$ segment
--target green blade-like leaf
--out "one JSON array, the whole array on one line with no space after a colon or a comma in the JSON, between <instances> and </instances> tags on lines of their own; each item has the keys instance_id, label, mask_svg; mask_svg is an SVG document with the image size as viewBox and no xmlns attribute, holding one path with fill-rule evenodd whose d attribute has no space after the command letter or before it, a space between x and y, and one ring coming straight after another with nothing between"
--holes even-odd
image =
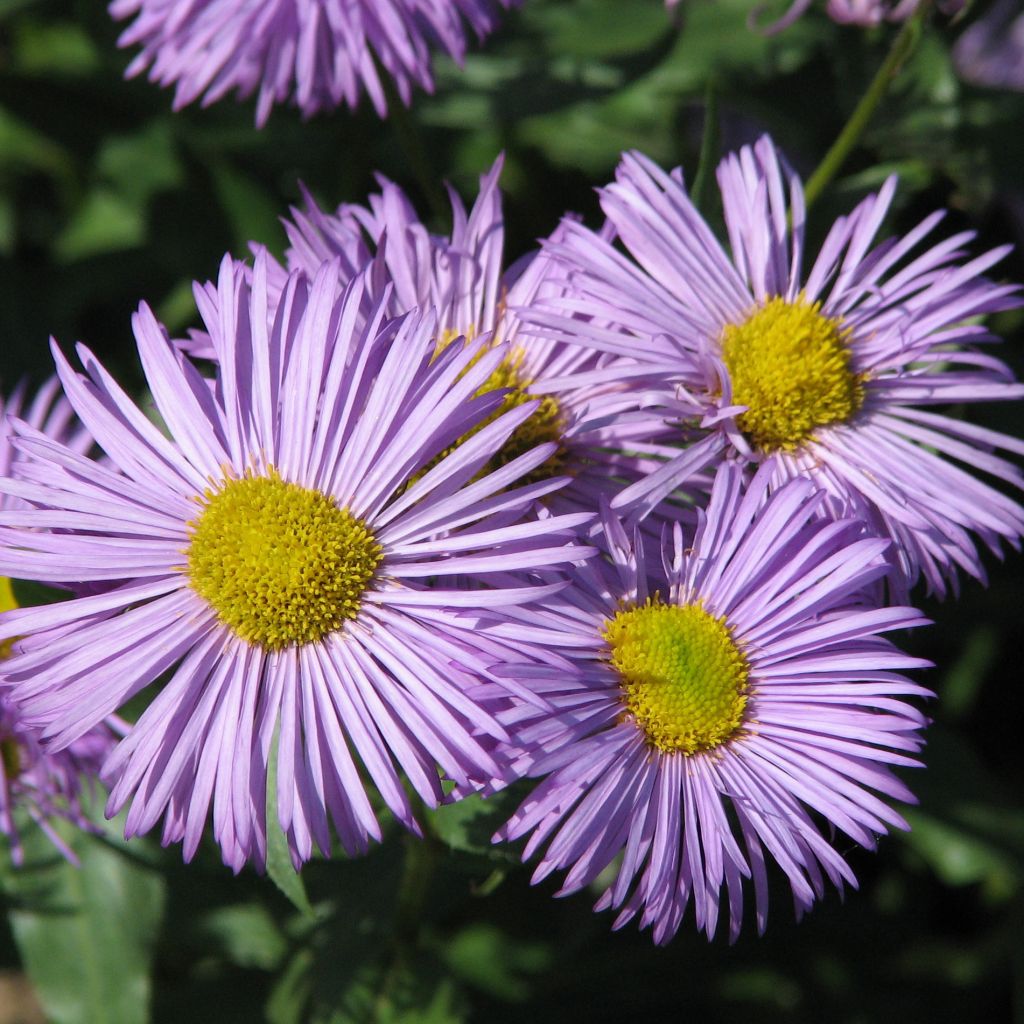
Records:
<instances>
[{"instance_id":1,"label":"green blade-like leaf","mask_svg":"<svg viewBox=\"0 0 1024 1024\"><path fill-rule=\"evenodd\" d=\"M151 989L150 969L163 912L166 884L158 872L126 854L118 841L82 834L74 842L81 866L71 865L56 852L39 830L28 827L24 835L26 858L21 868L5 867L2 887L13 905L10 915L11 927L24 965L47 1016L54 1024L142 1024L148 1020Z\"/></svg>"},{"instance_id":2,"label":"green blade-like leaf","mask_svg":"<svg viewBox=\"0 0 1024 1024\"><path fill-rule=\"evenodd\" d=\"M278 737L275 733L268 764L266 805L267 837L267 873L276 886L303 915L311 920L316 920L316 914L308 898L303 881L292 863L286 836L279 824L277 808L277 767Z\"/></svg>"}]
</instances>

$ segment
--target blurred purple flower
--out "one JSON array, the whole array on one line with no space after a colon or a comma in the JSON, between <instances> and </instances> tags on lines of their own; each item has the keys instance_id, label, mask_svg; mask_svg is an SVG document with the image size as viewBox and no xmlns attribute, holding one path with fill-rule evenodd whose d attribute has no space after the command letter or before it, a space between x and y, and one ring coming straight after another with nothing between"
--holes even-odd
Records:
<instances>
[{"instance_id":1,"label":"blurred purple flower","mask_svg":"<svg viewBox=\"0 0 1024 1024\"><path fill-rule=\"evenodd\" d=\"M1024 91L1024 13L1019 0L997 0L990 8L963 32L953 48L954 64L959 75L970 83L987 87Z\"/></svg>"},{"instance_id":2,"label":"blurred purple flower","mask_svg":"<svg viewBox=\"0 0 1024 1024\"><path fill-rule=\"evenodd\" d=\"M1014 400L1024 395L1008 367L985 349L996 340L975 318L1020 304L1018 286L992 282L982 275L1005 255L1007 246L966 259L967 230L910 255L944 216L934 212L903 237L872 244L894 197L895 178L836 222L805 273L804 202L799 179L783 169L773 143L765 138L722 161L718 174L732 255L725 251L687 195L680 171L667 174L641 154L626 155L613 184L602 190L602 207L632 260L582 225L565 223L565 242L549 249L568 263L571 288L564 298L535 306L529 315L539 331L645 364L661 376L661 409L689 444L655 472L617 495L613 507L648 510L696 470L727 456L770 465L776 487L794 476L809 475L828 493L830 515L862 518L876 534L895 540L890 556L907 587L923 575L930 589L944 595L960 570L983 580L986 574L973 537L998 554L1004 541L1017 547L1024 525L1024 507L980 478L982 473L1020 488L1024 475L997 451L1024 454L1022 441L922 407ZM600 329L577 317L582 308L618 329ZM642 398L649 413L650 388Z\"/></svg>"},{"instance_id":3,"label":"blurred purple flower","mask_svg":"<svg viewBox=\"0 0 1024 1024\"><path fill-rule=\"evenodd\" d=\"M671 940L692 901L697 927L712 937L724 913L733 939L742 926L745 883L752 883L759 931L766 926L769 888L766 861L774 859L790 882L798 916L824 894L826 878L839 888L857 883L834 832L870 849L887 829L908 827L887 801L914 799L889 766L915 766L925 717L903 698L929 694L899 672L928 664L903 654L879 634L924 622L912 607L874 608L862 601L863 590L887 570L882 553L888 542L867 537L856 520L830 521L819 516L823 497L808 480L794 480L774 492L763 468L744 493L740 466L727 463L717 474L708 508L692 538L675 528L675 539L646 556L638 531L631 540L614 517L604 516L604 554L574 571L574 585L544 600L543 606L514 609L519 628L497 622L490 630L505 641L542 636L576 671L554 661L508 667L555 707L554 715L523 703L502 719L521 747L516 772L545 777L495 839L528 838L523 859L539 856L534 882L558 870L567 872L559 896L599 883L606 886L595 908L617 910L616 929L636 916L658 944Z\"/></svg>"},{"instance_id":4,"label":"blurred purple flower","mask_svg":"<svg viewBox=\"0 0 1024 1024\"><path fill-rule=\"evenodd\" d=\"M826 0L825 11L836 23L867 27L873 27L885 22L903 22L919 7L920 0ZM771 24L762 29L766 34L774 34L788 28L814 4L815 0L793 0L788 10ZM946 0L937 4L944 13L951 15L963 8L965 0ZM763 10L763 5L757 5L750 16L752 21L758 20ZM666 0L667 7L672 11L678 7L682 0Z\"/></svg>"},{"instance_id":5,"label":"blurred purple flower","mask_svg":"<svg viewBox=\"0 0 1024 1024\"><path fill-rule=\"evenodd\" d=\"M536 588L480 587L495 571L548 566L588 556L571 539L590 513L522 520L522 513L565 478L518 486L555 448L542 445L479 479L479 471L534 408L528 403L489 422L451 452L452 444L495 411L500 394L473 395L502 358L476 344L435 352L435 317L421 310L388 320L386 292L365 319L366 274L341 289L336 264L325 264L312 282L300 272L289 276L276 305L268 302L266 257L252 271L225 257L207 327L217 358L217 377L210 382L177 350L145 304L132 321L149 389L170 436L155 427L83 345L77 349L87 374L78 374L54 345L59 375L74 410L110 459L110 469L82 457L27 426L16 424L17 478L0 480L0 489L34 507L0 514L0 573L49 582L103 582L104 590L58 604L10 611L0 623L0 638L18 637L3 673L22 719L56 751L68 748L106 716L162 677L166 680L103 767L112 815L130 801L126 835L142 834L163 818L163 842L183 841L185 858L193 857L212 807L213 833L229 866L266 862L268 773L276 749L276 812L296 865L331 845L331 823L348 853L360 852L382 832L365 787L371 780L396 818L414 832L418 827L404 780L430 805L440 802L445 775L462 786L500 771L488 748L507 735L489 710L467 695L492 674L492 654L449 610L507 607L535 596Z\"/></svg>"},{"instance_id":6,"label":"blurred purple flower","mask_svg":"<svg viewBox=\"0 0 1024 1024\"><path fill-rule=\"evenodd\" d=\"M162 86L175 85L175 110L201 98L205 106L234 91L243 99L258 92L256 120L262 127L273 105L291 101L307 116L345 103L354 109L365 92L382 118L388 112L388 97L381 73L391 77L402 103L410 104L414 86L433 91L431 47L439 47L461 64L467 48L467 25L480 39L495 29L500 11L517 5L517 0L249 0L114 0L109 9L116 19L135 18L119 39L120 46L142 46L126 72L130 77L148 70L148 77Z\"/></svg>"}]
</instances>

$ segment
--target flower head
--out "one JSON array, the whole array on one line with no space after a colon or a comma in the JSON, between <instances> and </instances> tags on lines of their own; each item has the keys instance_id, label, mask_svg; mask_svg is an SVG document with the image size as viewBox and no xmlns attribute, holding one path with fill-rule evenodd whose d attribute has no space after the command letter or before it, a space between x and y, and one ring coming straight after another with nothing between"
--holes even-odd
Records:
<instances>
[{"instance_id":1,"label":"flower head","mask_svg":"<svg viewBox=\"0 0 1024 1024\"><path fill-rule=\"evenodd\" d=\"M469 210L452 190L452 230L445 236L428 231L401 187L380 176L380 192L371 196L367 205L344 204L332 213L323 210L312 196L284 222L290 244L284 267L268 262L268 289L272 303L277 301L288 272L302 271L311 277L326 260L334 260L343 286L370 264L377 283L393 286L387 314L398 317L417 307L433 306L438 312L436 347L470 344L485 338L488 347L505 352L499 365L482 386L481 392L504 390L504 400L494 415L536 400L539 404L488 464L493 469L540 442L555 443L555 454L532 474L534 480L561 473L570 476L570 483L545 499L551 507L597 509L601 494L653 471L666 451L651 440L668 433L659 412L638 410L636 396L650 367L601 354L564 340L529 336L522 331L521 311L565 291L564 266L544 253L530 253L505 270L503 211L499 182L503 161L500 156L480 181L479 194ZM195 331L183 347L200 358L215 356L208 336ZM201 298L213 316L216 294L209 287ZM560 241L563 228L558 229L551 240Z\"/></svg>"},{"instance_id":2,"label":"flower head","mask_svg":"<svg viewBox=\"0 0 1024 1024\"><path fill-rule=\"evenodd\" d=\"M0 830L10 841L12 861L20 863L23 855L18 818L24 814L36 823L64 856L74 863L75 855L52 825L55 818L63 818L82 828L90 828L80 802L83 785L94 783L103 759L113 747L114 734L102 723L58 753L45 752L35 731L27 727L8 696L0 692ZM6 402L0 397L0 475L9 473L18 454L11 442L10 417L23 416L30 426L47 437L83 454L93 443L87 432L75 421L72 407L59 394L59 380L51 377L29 402L24 385L19 386ZM0 576L0 613L19 607L9 577ZM11 495L0 493L0 510L26 508L28 504ZM0 678L12 646L11 639L0 641Z\"/></svg>"},{"instance_id":3,"label":"flower head","mask_svg":"<svg viewBox=\"0 0 1024 1024\"><path fill-rule=\"evenodd\" d=\"M429 804L442 798L441 775L463 784L499 771L487 748L506 734L489 709L469 698L470 690L492 677L490 649L454 620L452 609L513 605L530 597L530 588L486 587L487 575L513 567L553 565L588 553L571 545L572 531L591 517L584 514L522 519L535 499L565 482L557 478L517 487L554 449L543 444L483 477L479 470L533 409L527 404L493 419L446 456L454 441L492 414L501 396L474 394L501 359L500 353L458 347L435 354L433 316L426 311L388 320L386 292L365 319L366 276L341 289L336 265L326 264L314 280L291 274L276 305L268 302L266 259L252 272L225 258L208 324L218 373L210 382L178 351L145 305L133 324L149 388L169 435L156 429L83 346L84 377L53 349L69 401L110 459L109 468L95 464L23 425L16 426L23 463L0 487L34 507L0 515L0 570L16 577L62 582L102 581L99 592L52 606L10 611L0 625L0 637L19 637L4 675L24 720L60 751L126 702L161 679L148 706L104 765L103 778L112 784L109 814L130 802L126 833L146 832L162 818L164 842L183 840L186 858L194 854L212 805L214 835L232 867L265 859L268 768L276 748L276 807L296 864L331 846L331 823L346 850L357 853L382 834L361 773L375 784L392 813L412 830L418 828L402 777Z\"/></svg>"},{"instance_id":4,"label":"flower head","mask_svg":"<svg viewBox=\"0 0 1024 1024\"><path fill-rule=\"evenodd\" d=\"M540 857L534 880L565 870L561 895L589 886L622 855L596 909L617 909L616 928L637 916L659 944L671 939L692 901L697 925L711 937L726 912L732 938L740 931L746 883L752 883L759 929L765 926L768 907L767 861L774 860L787 876L799 914L823 895L826 878L839 888L856 880L830 836L834 829L869 849L889 827L906 827L900 815L881 798L912 800L889 766L914 764L924 717L903 698L927 692L898 673L925 663L903 655L879 634L924 621L911 607L875 608L863 601L864 589L886 571L883 540L866 537L856 521L829 522L818 514L823 497L807 480L796 480L773 492L763 468L744 492L740 467L728 463L718 472L705 516L686 542L678 525L659 551L647 554L638 531L631 540L613 515L604 516L603 553L574 572L573 586L544 600L543 607L515 612L565 657L510 668L556 707L553 715L522 704L504 720L521 748L516 770L543 779L498 836L509 840L528 837L523 858ZM507 624L494 625L496 635L516 636Z\"/></svg>"},{"instance_id":5,"label":"flower head","mask_svg":"<svg viewBox=\"0 0 1024 1024\"><path fill-rule=\"evenodd\" d=\"M923 575L931 589L943 594L960 570L985 578L975 539L997 553L1004 541L1016 546L1024 526L1024 507L981 478L983 474L1018 487L1024 482L1019 469L996 452L1024 453L1021 441L931 410L929 406L1018 399L1024 392L1005 365L982 347L996 341L974 318L1019 304L1018 289L982 276L1007 252L1000 248L969 259L962 250L973 234L963 232L911 255L943 216L933 213L904 237L872 244L895 193L892 179L833 226L816 258L805 272L804 209L800 182L783 170L770 139L725 158L718 173L732 254L722 247L687 196L680 173L667 174L638 153L624 157L615 182L602 192L603 208L632 260L594 233L569 222L563 243L550 251L566 261L571 284L564 297L529 315L546 333L646 364L661 376L661 407L688 446L613 501L617 508L654 508L665 493L697 467L727 456L769 465L776 487L794 476L809 475L827 492L830 515L862 517L876 533L896 541L889 553L907 586ZM597 330L576 315L583 308L618 330ZM651 403L651 385L642 400Z\"/></svg>"},{"instance_id":6,"label":"flower head","mask_svg":"<svg viewBox=\"0 0 1024 1024\"><path fill-rule=\"evenodd\" d=\"M345 104L355 108L365 91L380 116L387 116L388 98L381 72L391 77L402 103L410 104L414 86L433 91L431 47L438 46L461 64L467 48L467 26L480 39L495 29L499 12L516 5L519 0L356 0L344 4L319 0L259 0L241 4L232 0L113 0L109 9L116 19L134 18L119 38L120 46L142 46L126 72L130 77L148 69L149 78L164 86L175 85L175 110L201 98L205 106L234 91L243 99L257 92L257 124L264 125L274 104L291 101L307 116Z\"/></svg>"}]
</instances>

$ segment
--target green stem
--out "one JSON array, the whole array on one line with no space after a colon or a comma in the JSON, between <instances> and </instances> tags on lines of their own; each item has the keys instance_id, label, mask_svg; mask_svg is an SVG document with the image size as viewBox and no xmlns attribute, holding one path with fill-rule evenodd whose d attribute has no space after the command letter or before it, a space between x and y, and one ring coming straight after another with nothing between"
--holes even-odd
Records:
<instances>
[{"instance_id":1,"label":"green stem","mask_svg":"<svg viewBox=\"0 0 1024 1024\"><path fill-rule=\"evenodd\" d=\"M400 983L404 971L420 940L423 913L441 854L437 841L430 830L426 829L422 840L409 835L404 837L405 847L403 869L396 897L393 942L390 958L376 991L373 1020L387 1019L393 1007L395 990Z\"/></svg>"},{"instance_id":2,"label":"green stem","mask_svg":"<svg viewBox=\"0 0 1024 1024\"><path fill-rule=\"evenodd\" d=\"M713 79L709 79L705 93L703 134L697 170L690 193L691 200L699 211L705 212L711 182L720 151L720 129L716 86Z\"/></svg>"},{"instance_id":3,"label":"green stem","mask_svg":"<svg viewBox=\"0 0 1024 1024\"><path fill-rule=\"evenodd\" d=\"M411 835L405 838L406 848L402 875L396 899L395 935L400 945L413 945L418 937L423 910L432 884L440 853L435 839L428 831L421 840Z\"/></svg>"},{"instance_id":4,"label":"green stem","mask_svg":"<svg viewBox=\"0 0 1024 1024\"><path fill-rule=\"evenodd\" d=\"M809 207L835 176L863 134L876 110L907 59L912 55L923 33L923 25L929 14L933 0L920 0L913 14L904 24L894 41L888 55L838 137L806 184L805 189L805 203Z\"/></svg>"}]
</instances>

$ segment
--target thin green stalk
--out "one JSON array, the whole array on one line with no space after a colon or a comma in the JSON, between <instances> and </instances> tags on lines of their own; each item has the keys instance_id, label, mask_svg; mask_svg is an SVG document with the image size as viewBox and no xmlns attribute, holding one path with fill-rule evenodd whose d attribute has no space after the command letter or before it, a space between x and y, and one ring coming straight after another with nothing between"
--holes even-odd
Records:
<instances>
[{"instance_id":1,"label":"thin green stalk","mask_svg":"<svg viewBox=\"0 0 1024 1024\"><path fill-rule=\"evenodd\" d=\"M806 184L805 189L805 201L807 206L811 205L836 175L848 156L860 139L879 105L904 64L914 51L923 33L923 26L930 12L933 0L920 0L912 16L906 21L894 40L888 55L838 137Z\"/></svg>"},{"instance_id":2,"label":"thin green stalk","mask_svg":"<svg viewBox=\"0 0 1024 1024\"><path fill-rule=\"evenodd\" d=\"M716 86L713 79L708 82L705 93L703 134L697 170L690 192L691 199L698 210L705 212L714 169L720 154L720 129Z\"/></svg>"},{"instance_id":3,"label":"thin green stalk","mask_svg":"<svg viewBox=\"0 0 1024 1024\"><path fill-rule=\"evenodd\" d=\"M396 898L392 946L389 960L379 983L374 1003L373 1020L386 1019L393 1007L395 993L420 941L423 916L441 854L441 850L435 837L426 826L422 840L409 835L404 837L405 847L403 869Z\"/></svg>"},{"instance_id":4,"label":"thin green stalk","mask_svg":"<svg viewBox=\"0 0 1024 1024\"><path fill-rule=\"evenodd\" d=\"M402 876L396 900L395 932L397 941L404 945L414 945L419 933L423 911L433 882L440 855L437 841L429 831L425 830L424 838L418 839L410 835L405 838L405 856Z\"/></svg>"}]
</instances>

